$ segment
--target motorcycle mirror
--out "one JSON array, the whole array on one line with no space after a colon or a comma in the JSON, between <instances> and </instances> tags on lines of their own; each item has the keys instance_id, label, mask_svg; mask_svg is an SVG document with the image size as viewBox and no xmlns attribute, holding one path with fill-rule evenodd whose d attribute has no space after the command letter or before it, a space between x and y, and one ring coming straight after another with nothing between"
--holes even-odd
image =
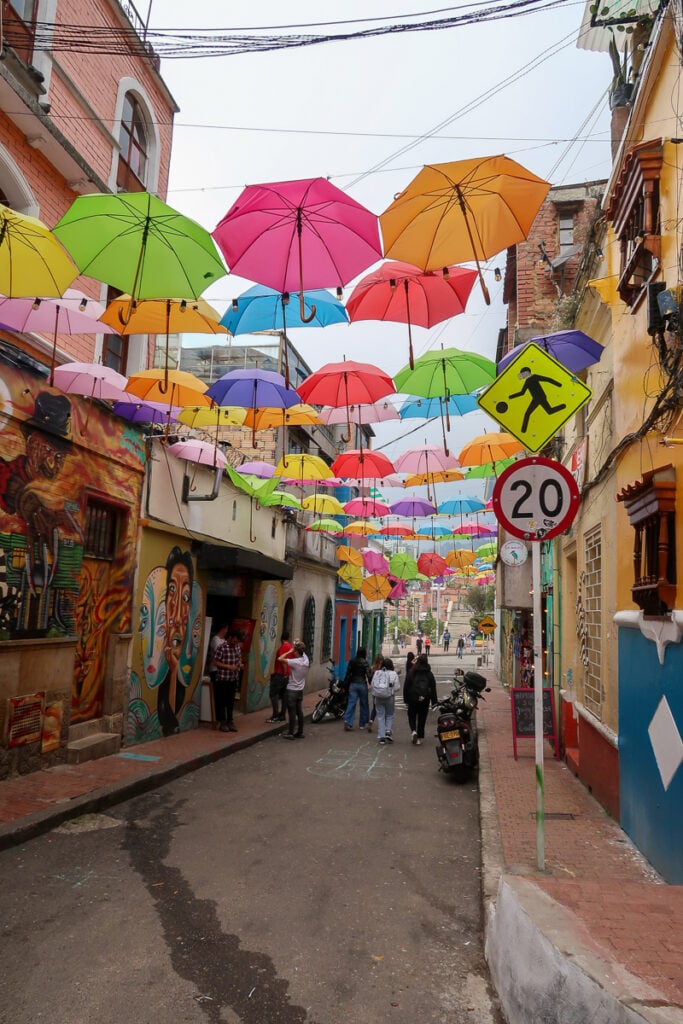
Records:
<instances>
[{"instance_id":1,"label":"motorcycle mirror","mask_svg":"<svg viewBox=\"0 0 683 1024\"><path fill-rule=\"evenodd\" d=\"M485 690L485 692L491 692L491 688L490 687L486 687Z\"/></svg>"}]
</instances>

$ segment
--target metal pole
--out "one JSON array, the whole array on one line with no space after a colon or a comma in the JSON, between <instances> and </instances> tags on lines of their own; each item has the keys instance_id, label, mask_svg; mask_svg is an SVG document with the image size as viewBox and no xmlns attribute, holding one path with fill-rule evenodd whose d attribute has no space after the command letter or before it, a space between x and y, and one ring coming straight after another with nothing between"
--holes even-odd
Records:
<instances>
[{"instance_id":1,"label":"metal pole","mask_svg":"<svg viewBox=\"0 0 683 1024\"><path fill-rule=\"evenodd\" d=\"M398 637L399 631L398 627L399 619L399 602L396 598L395 607L394 641L391 652L392 656L398 655L400 653L398 643Z\"/></svg>"},{"instance_id":2,"label":"metal pole","mask_svg":"<svg viewBox=\"0 0 683 1024\"><path fill-rule=\"evenodd\" d=\"M440 626L441 604L441 589L442 588L438 587L437 592L437 605L436 628L436 646L440 645L439 644Z\"/></svg>"},{"instance_id":3,"label":"metal pole","mask_svg":"<svg viewBox=\"0 0 683 1024\"><path fill-rule=\"evenodd\" d=\"M533 627L534 685L534 713L536 792L537 798L536 815L537 868L544 871L544 741L543 718L543 680L542 647L541 594L541 561L540 542L532 542Z\"/></svg>"}]
</instances>

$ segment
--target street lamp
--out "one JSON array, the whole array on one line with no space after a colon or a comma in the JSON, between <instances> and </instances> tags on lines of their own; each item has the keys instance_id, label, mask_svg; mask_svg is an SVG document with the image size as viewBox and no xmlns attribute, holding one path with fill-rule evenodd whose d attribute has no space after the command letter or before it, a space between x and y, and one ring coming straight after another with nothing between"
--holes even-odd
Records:
<instances>
[{"instance_id":1,"label":"street lamp","mask_svg":"<svg viewBox=\"0 0 683 1024\"><path fill-rule=\"evenodd\" d=\"M440 621L441 611L441 594L445 586L436 584L431 587L432 592L436 592L436 637L435 639L437 647L439 644Z\"/></svg>"},{"instance_id":2,"label":"street lamp","mask_svg":"<svg viewBox=\"0 0 683 1024\"><path fill-rule=\"evenodd\" d=\"M398 644L399 622L399 601L396 597L395 604L395 617L394 634L393 645L391 651L392 656L399 655L400 652Z\"/></svg>"}]
</instances>

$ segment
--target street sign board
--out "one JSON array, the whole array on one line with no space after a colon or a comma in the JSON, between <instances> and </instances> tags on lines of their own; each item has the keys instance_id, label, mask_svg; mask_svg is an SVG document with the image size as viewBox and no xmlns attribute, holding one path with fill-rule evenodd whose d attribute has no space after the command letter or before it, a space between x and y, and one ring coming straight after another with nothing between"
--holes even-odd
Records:
<instances>
[{"instance_id":1,"label":"street sign board","mask_svg":"<svg viewBox=\"0 0 683 1024\"><path fill-rule=\"evenodd\" d=\"M492 617L486 616L479 624L479 630L484 633L487 634L494 632L496 628L496 624Z\"/></svg>"},{"instance_id":2,"label":"street sign board","mask_svg":"<svg viewBox=\"0 0 683 1024\"><path fill-rule=\"evenodd\" d=\"M492 497L493 507L497 519L511 535L529 541L548 540L562 533L571 525L580 504L580 496L577 484L569 470L560 463L550 459L534 456L516 462L507 468L496 481Z\"/></svg>"},{"instance_id":3,"label":"street sign board","mask_svg":"<svg viewBox=\"0 0 683 1024\"><path fill-rule=\"evenodd\" d=\"M477 399L479 406L490 415L508 432L520 441L529 452L537 452L544 448L565 423L592 397L592 390L540 346L530 342L481 395Z\"/></svg>"}]
</instances>

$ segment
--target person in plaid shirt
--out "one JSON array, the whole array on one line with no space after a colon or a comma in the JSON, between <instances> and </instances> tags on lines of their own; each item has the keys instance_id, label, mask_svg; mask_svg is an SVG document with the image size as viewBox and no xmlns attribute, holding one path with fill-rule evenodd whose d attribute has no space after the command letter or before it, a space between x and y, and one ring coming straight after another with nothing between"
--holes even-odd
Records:
<instances>
[{"instance_id":1,"label":"person in plaid shirt","mask_svg":"<svg viewBox=\"0 0 683 1024\"><path fill-rule=\"evenodd\" d=\"M213 665L216 671L215 704L216 719L219 723L219 731L238 731L233 721L233 712L235 696L243 668L242 653L239 633L233 629L229 629L226 639L218 647L213 657Z\"/></svg>"}]
</instances>

